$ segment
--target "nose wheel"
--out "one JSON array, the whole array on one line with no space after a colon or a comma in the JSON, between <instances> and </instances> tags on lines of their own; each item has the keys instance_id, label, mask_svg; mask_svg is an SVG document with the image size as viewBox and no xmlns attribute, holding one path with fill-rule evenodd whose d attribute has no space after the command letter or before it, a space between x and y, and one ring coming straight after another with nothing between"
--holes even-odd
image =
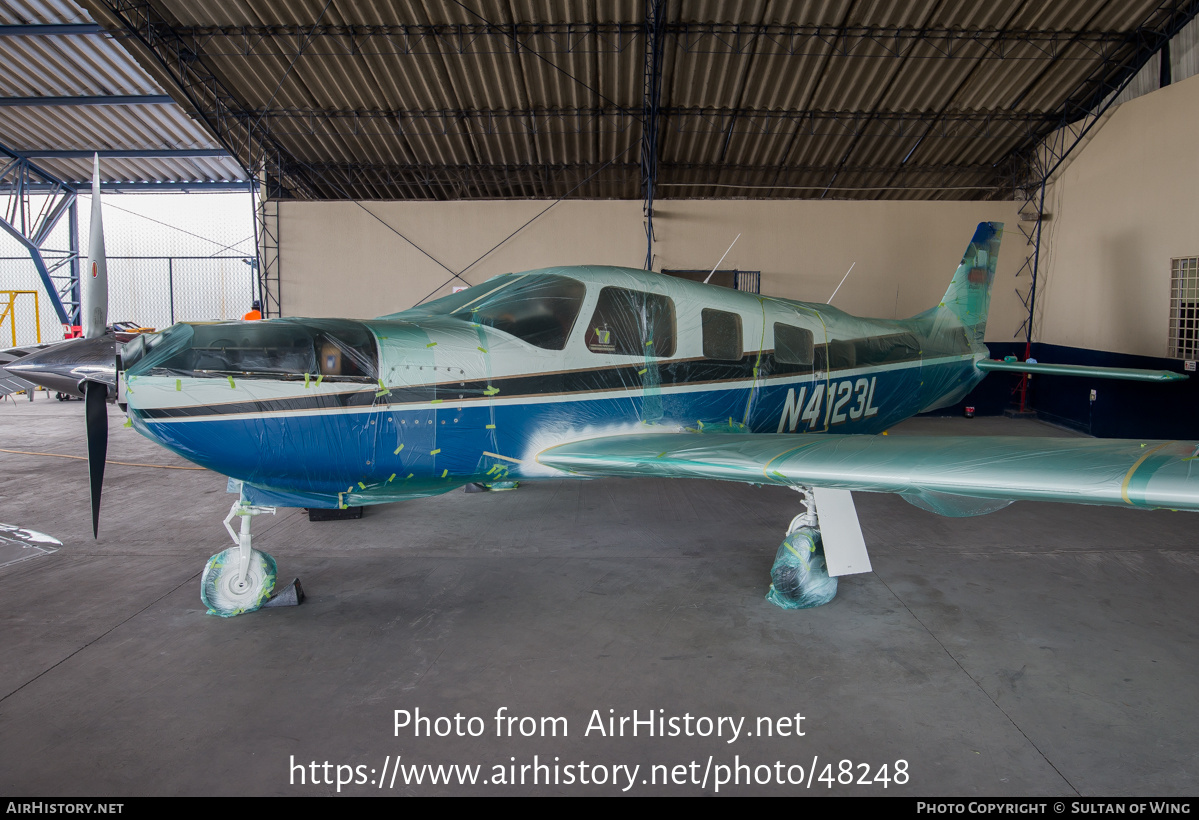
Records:
<instances>
[{"instance_id":1,"label":"nose wheel","mask_svg":"<svg viewBox=\"0 0 1199 820\"><path fill-rule=\"evenodd\" d=\"M230 617L259 609L270 597L274 589L277 575L276 561L268 554L251 548L250 522L254 516L265 513L274 514L276 508L255 506L238 501L233 504L224 524L236 546L213 555L209 560L202 575L201 588L201 599L208 608L208 613L224 617ZM235 517L241 518L240 531L236 534L230 524Z\"/></svg>"}]
</instances>

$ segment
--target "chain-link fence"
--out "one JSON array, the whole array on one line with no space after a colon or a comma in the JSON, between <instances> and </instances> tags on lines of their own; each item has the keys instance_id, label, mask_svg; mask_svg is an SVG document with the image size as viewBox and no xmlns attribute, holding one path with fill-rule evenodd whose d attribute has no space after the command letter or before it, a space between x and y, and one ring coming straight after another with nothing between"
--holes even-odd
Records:
<instances>
[{"instance_id":1,"label":"chain-link fence","mask_svg":"<svg viewBox=\"0 0 1199 820\"><path fill-rule=\"evenodd\" d=\"M124 194L104 197L104 224L110 283L109 321L128 321L161 329L176 321L240 318L249 310L253 298L254 272L248 263L255 253L252 199L247 193L223 194ZM61 340L63 331L51 301L24 247L6 232L0 230L0 290L38 290L40 297L40 321L36 320L31 297L18 297L16 308L18 344L32 344L36 339L36 325L40 325L43 341ZM68 251L71 246L70 220L64 216L43 243L43 255L57 286L69 281ZM84 194L78 201L77 247L86 258L91 217L90 196ZM1 348L12 342L8 320L0 330ZM80 259L80 267L86 272L86 259Z\"/></svg>"},{"instance_id":2,"label":"chain-link fence","mask_svg":"<svg viewBox=\"0 0 1199 820\"><path fill-rule=\"evenodd\" d=\"M252 256L195 257L179 256L147 257L109 257L108 261L109 293L109 322L130 321L145 327L164 328L176 322L239 319L250 309L255 295L255 275ZM15 313L17 344L35 343L39 320L43 342L62 338L62 327L43 289L33 264L28 257L0 257L0 280L4 289L35 290L40 292L40 317L35 318L33 298L18 297ZM12 340L7 319L0 335L0 342Z\"/></svg>"}]
</instances>

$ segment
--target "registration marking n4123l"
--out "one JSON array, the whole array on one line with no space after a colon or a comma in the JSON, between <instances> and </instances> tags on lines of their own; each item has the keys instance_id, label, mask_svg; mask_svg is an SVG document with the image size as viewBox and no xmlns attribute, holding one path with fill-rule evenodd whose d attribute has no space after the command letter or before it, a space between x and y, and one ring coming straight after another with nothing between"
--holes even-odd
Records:
<instances>
[{"instance_id":1,"label":"registration marking n4123l","mask_svg":"<svg viewBox=\"0 0 1199 820\"><path fill-rule=\"evenodd\" d=\"M777 433L796 432L800 421L804 422L805 431L874 416L878 413L878 408L872 405L877 377L862 378L828 382L827 386L822 382L811 386L811 393L809 397L809 385L789 389L780 418ZM822 425L821 420L822 406L824 410Z\"/></svg>"}]
</instances>

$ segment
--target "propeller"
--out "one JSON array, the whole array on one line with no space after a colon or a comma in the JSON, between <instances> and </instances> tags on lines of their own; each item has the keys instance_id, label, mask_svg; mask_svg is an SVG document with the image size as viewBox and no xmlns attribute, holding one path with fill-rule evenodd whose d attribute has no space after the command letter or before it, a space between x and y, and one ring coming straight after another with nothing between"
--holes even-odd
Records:
<instances>
[{"instance_id":1,"label":"propeller","mask_svg":"<svg viewBox=\"0 0 1199 820\"><path fill-rule=\"evenodd\" d=\"M90 486L91 513L94 538L98 537L98 523L108 438L107 397L107 385L90 380L84 382L86 433Z\"/></svg>"},{"instance_id":2,"label":"propeller","mask_svg":"<svg viewBox=\"0 0 1199 820\"><path fill-rule=\"evenodd\" d=\"M93 166L90 234L87 272L81 285L81 309L84 338L102 337L107 330L108 292L106 259L101 209L99 159L96 153ZM85 417L93 536L98 538L98 524L108 439L108 423L107 410L108 384L88 379L82 385L85 398Z\"/></svg>"}]
</instances>

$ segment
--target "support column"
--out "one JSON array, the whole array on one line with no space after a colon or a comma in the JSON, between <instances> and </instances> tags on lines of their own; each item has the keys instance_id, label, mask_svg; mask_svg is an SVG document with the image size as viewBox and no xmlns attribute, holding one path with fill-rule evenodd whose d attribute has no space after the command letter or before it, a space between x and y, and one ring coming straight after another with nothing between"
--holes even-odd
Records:
<instances>
[{"instance_id":1,"label":"support column","mask_svg":"<svg viewBox=\"0 0 1199 820\"><path fill-rule=\"evenodd\" d=\"M641 161L641 182L647 249L644 269L652 270L654 258L653 251L654 236L653 215L655 189L658 166L659 123L662 77L662 62L665 28L663 0L645 0L645 16L644 35L646 39L643 70L643 99Z\"/></svg>"}]
</instances>

